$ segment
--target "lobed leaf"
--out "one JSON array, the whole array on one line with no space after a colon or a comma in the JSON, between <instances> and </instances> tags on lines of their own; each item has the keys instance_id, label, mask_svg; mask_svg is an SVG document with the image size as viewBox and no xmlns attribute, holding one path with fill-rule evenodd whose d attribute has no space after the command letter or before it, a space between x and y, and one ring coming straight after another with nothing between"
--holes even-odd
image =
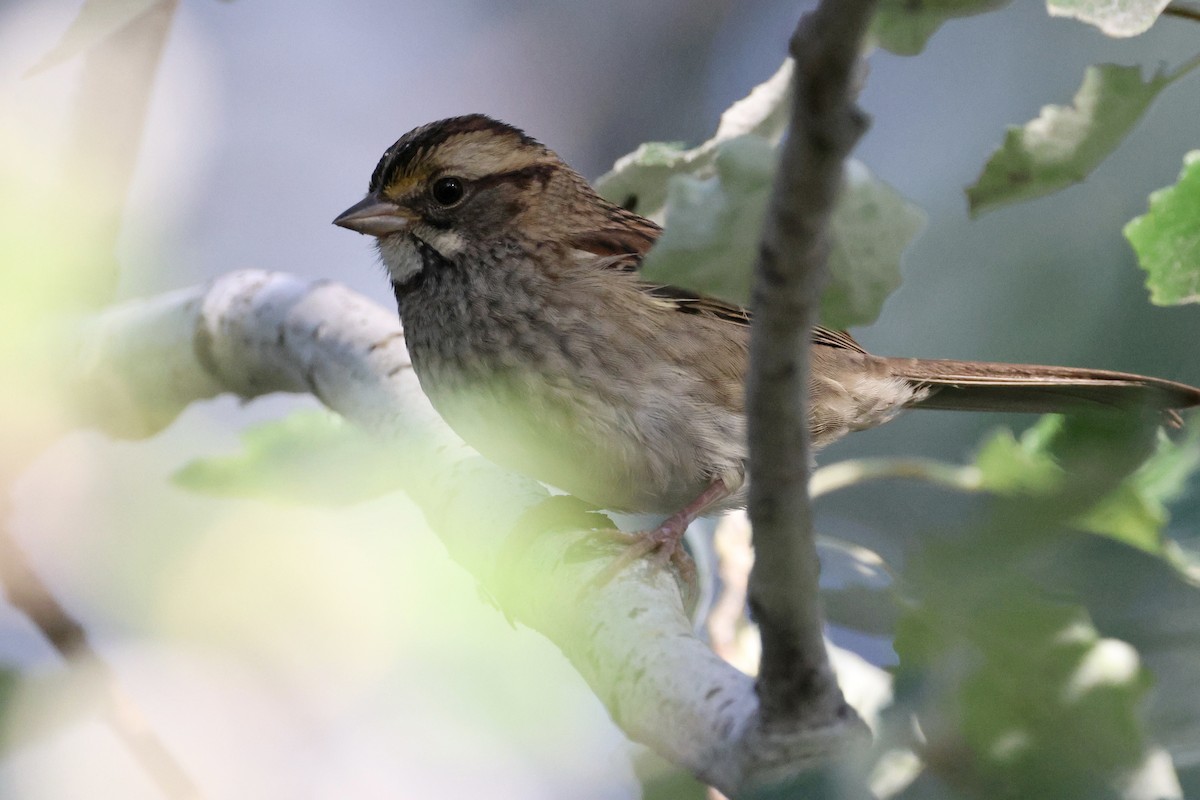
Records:
<instances>
[{"instance_id":1,"label":"lobed leaf","mask_svg":"<svg viewBox=\"0 0 1200 800\"><path fill-rule=\"evenodd\" d=\"M831 249L829 257L829 280L822 298L820 313L823 324L837 329L873 322L878 316L886 299L901 283L900 267L904 251L925 227L927 218L923 211L886 183L875 177L861 162L850 160L846 166L845 181L830 221Z\"/></svg>"},{"instance_id":2,"label":"lobed leaf","mask_svg":"<svg viewBox=\"0 0 1200 800\"><path fill-rule=\"evenodd\" d=\"M966 190L970 211L973 216L1004 205L1043 196L1082 181L1105 158L1115 149L1136 124L1153 100L1179 73L1168 75L1161 72L1144 81L1139 67L1107 64L1089 67L1070 107L1050 105L1043 108L1038 118L1021 127L1009 127L1003 145L991 157L976 182Z\"/></svg>"},{"instance_id":3,"label":"lobed leaf","mask_svg":"<svg viewBox=\"0 0 1200 800\"><path fill-rule=\"evenodd\" d=\"M649 280L689 288L742 305L748 305L761 232L770 198L776 158L775 147L760 137L748 134L718 146L715 175L703 178L680 174L669 180L665 207L666 227L662 236L643 262L641 273ZM852 161L847 164L845 183L830 223L832 243L829 259L830 279L822 299L821 318L825 325L840 328L872 322L878 315L886 297L899 286L901 253L925 225L925 215L888 185L876 179L862 163Z\"/></svg>"},{"instance_id":4,"label":"lobed leaf","mask_svg":"<svg viewBox=\"0 0 1200 800\"><path fill-rule=\"evenodd\" d=\"M1187 154L1179 181L1173 186L1156 191L1149 197L1149 212L1128 222L1123 233L1136 252L1141 268L1147 272L1146 284L1153 302L1160 305L1171 305L1200 302L1200 149Z\"/></svg>"},{"instance_id":5,"label":"lobed leaf","mask_svg":"<svg viewBox=\"0 0 1200 800\"><path fill-rule=\"evenodd\" d=\"M715 152L715 174L703 178L690 174L675 175L668 181L665 202L666 225L657 243L643 261L641 271L646 280L693 289L742 305L748 304L757 249L769 200L776 159L776 150L766 139L749 134L721 144Z\"/></svg>"},{"instance_id":6,"label":"lobed leaf","mask_svg":"<svg viewBox=\"0 0 1200 800\"><path fill-rule=\"evenodd\" d=\"M879 46L898 55L915 55L921 52L932 35L942 24L951 19L986 13L1006 6L1011 0L881 0L872 25L871 33Z\"/></svg>"},{"instance_id":7,"label":"lobed leaf","mask_svg":"<svg viewBox=\"0 0 1200 800\"><path fill-rule=\"evenodd\" d=\"M1047 8L1050 16L1070 17L1095 26L1110 37L1131 37L1142 33L1149 29L1170 0L1047 0Z\"/></svg>"},{"instance_id":8,"label":"lobed leaf","mask_svg":"<svg viewBox=\"0 0 1200 800\"><path fill-rule=\"evenodd\" d=\"M665 230L642 264L642 274L649 280L690 289L743 305L748 303L763 222L770 197L779 140L785 125L791 75L790 60L770 79L724 113L715 136L692 150L673 143L649 143L619 160L613 170L597 182L598 191L612 201L665 222ZM843 327L868 323L877 318L884 300L899 284L901 254L926 224L923 212L856 162L849 162L842 193L831 219L830 281L822 301L821 316L825 325Z\"/></svg>"},{"instance_id":9,"label":"lobed leaf","mask_svg":"<svg viewBox=\"0 0 1200 800\"><path fill-rule=\"evenodd\" d=\"M712 174L719 149L726 142L750 134L777 143L786 126L793 62L788 58L770 79L755 87L747 96L730 106L721 116L716 133L711 138L695 148L688 149L681 143L649 142L617 160L612 170L595 181L596 190L607 199L645 216L661 221L668 190L668 180L675 175L693 175L704 177Z\"/></svg>"}]
</instances>

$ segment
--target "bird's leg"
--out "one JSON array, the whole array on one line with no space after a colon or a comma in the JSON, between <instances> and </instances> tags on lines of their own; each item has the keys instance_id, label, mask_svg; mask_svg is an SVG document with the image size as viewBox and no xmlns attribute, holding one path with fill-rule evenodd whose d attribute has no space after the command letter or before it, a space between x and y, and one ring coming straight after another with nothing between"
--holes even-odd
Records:
<instances>
[{"instance_id":1,"label":"bird's leg","mask_svg":"<svg viewBox=\"0 0 1200 800\"><path fill-rule=\"evenodd\" d=\"M587 584L585 589L595 589L604 586L618 574L644 556L654 552L654 562L658 567L670 562L676 567L683 582L689 607L693 603L698 590L695 564L682 545L687 528L705 509L728 496L732 490L722 478L715 478L695 499L666 519L654 529L632 533L615 530L596 532L602 535L626 544L628 548Z\"/></svg>"}]
</instances>

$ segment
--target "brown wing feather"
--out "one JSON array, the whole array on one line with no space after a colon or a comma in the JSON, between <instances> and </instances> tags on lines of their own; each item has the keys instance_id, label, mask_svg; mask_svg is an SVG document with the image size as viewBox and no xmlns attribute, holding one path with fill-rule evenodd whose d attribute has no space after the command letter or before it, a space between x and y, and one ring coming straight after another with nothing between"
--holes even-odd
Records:
<instances>
[{"instance_id":1,"label":"brown wing feather","mask_svg":"<svg viewBox=\"0 0 1200 800\"><path fill-rule=\"evenodd\" d=\"M643 283L640 288L655 297L674 303L677 310L686 313L698 314L748 327L752 321L752 315L750 311L736 304L717 299L674 286ZM814 344L840 349L848 350L866 355L868 353L846 331L829 329L818 326L813 329L812 340Z\"/></svg>"},{"instance_id":2,"label":"brown wing feather","mask_svg":"<svg viewBox=\"0 0 1200 800\"><path fill-rule=\"evenodd\" d=\"M634 268L654 244L662 231L661 227L652 221L614 205L605 203L604 208L604 217L596 227L578 231L567 237L565 243L571 248L604 258L626 255L630 257L630 261L621 261L613 266L623 269L631 262Z\"/></svg>"},{"instance_id":3,"label":"brown wing feather","mask_svg":"<svg viewBox=\"0 0 1200 800\"><path fill-rule=\"evenodd\" d=\"M643 258L656 241L662 230L655 222L613 205L609 210L608 216L617 225L579 232L568 238L566 243L573 249L595 255L602 268L636 273ZM751 312L739 305L676 286L645 282L639 284L639 288L658 299L668 301L681 313L696 314L742 326L750 326L752 319ZM819 326L813 330L813 343L865 354L865 350L845 331L827 329Z\"/></svg>"}]
</instances>

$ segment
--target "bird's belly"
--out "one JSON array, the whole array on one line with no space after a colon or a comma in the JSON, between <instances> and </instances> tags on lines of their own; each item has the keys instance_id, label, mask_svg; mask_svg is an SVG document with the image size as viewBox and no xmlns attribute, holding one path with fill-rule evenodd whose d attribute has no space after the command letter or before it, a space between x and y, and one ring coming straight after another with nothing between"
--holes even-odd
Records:
<instances>
[{"instance_id":1,"label":"bird's belly","mask_svg":"<svg viewBox=\"0 0 1200 800\"><path fill-rule=\"evenodd\" d=\"M696 498L716 475L739 474L744 460L744 441L740 419L731 414L714 429L712 421L689 416L687 397L663 392L660 399L644 397L634 404L621 403L616 397L577 384L567 376L548 377L535 371L509 370L473 378L444 367L417 368L422 385L438 412L466 442L496 463L560 489L602 509L639 513L671 514Z\"/></svg>"}]
</instances>

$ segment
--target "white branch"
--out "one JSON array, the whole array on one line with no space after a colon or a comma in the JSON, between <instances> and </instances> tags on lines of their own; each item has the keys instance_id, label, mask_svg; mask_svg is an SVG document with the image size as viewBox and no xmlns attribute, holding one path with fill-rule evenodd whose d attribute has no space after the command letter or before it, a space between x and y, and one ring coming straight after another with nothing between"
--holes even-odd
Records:
<instances>
[{"instance_id":1,"label":"white branch","mask_svg":"<svg viewBox=\"0 0 1200 800\"><path fill-rule=\"evenodd\" d=\"M453 435L427 403L409 362L396 315L333 283L306 283L284 274L248 271L229 274L211 284L111 309L89 322L81 333L73 389L88 422L120 436L147 436L164 427L192 402L228 391L247 398L274 392L311 392L326 405L388 443L401 463L405 489L419 503L453 558L480 580L511 616L544 633L566 654L628 735L730 795L779 774L789 774L826 758L842 743L825 729L763 743L759 734L757 698L752 680L717 657L695 636L670 573L642 562L597 591L579 592L613 555L596 549L586 530L600 522L569 498L553 498L536 482L507 473L478 456Z\"/></svg>"}]
</instances>

